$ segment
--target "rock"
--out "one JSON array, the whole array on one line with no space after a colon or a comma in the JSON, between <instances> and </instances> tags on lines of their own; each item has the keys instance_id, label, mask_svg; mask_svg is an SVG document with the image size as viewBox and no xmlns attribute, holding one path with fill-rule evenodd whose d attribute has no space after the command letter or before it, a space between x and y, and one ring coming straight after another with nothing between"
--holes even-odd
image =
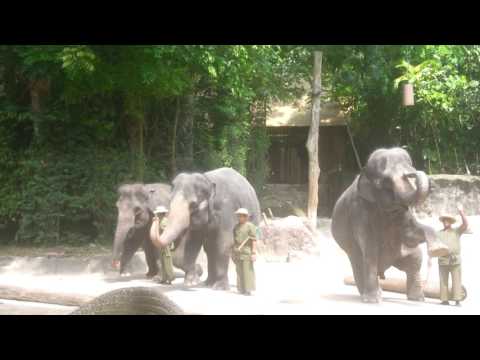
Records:
<instances>
[{"instance_id":1,"label":"rock","mask_svg":"<svg viewBox=\"0 0 480 360\"><path fill-rule=\"evenodd\" d=\"M275 216L284 217L291 215L302 217L305 215L304 207L308 200L308 190L307 185L275 184L267 184L264 190L264 194L260 199L262 211L269 215L269 213L267 209L270 208Z\"/></svg>"},{"instance_id":2,"label":"rock","mask_svg":"<svg viewBox=\"0 0 480 360\"><path fill-rule=\"evenodd\" d=\"M258 245L258 250L260 255L265 256L273 255L283 258L285 262L288 257L290 262L299 257L304 253L311 253L316 247L316 234L313 232L307 219L294 216L290 216L285 218L270 220L268 224L262 223L260 226L261 236L261 240Z\"/></svg>"}]
</instances>

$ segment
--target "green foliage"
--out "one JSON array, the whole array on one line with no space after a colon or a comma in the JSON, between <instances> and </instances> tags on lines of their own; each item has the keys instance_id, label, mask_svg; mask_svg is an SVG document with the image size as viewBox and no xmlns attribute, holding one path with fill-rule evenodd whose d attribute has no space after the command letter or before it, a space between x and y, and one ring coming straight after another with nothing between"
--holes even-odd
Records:
<instances>
[{"instance_id":1,"label":"green foliage","mask_svg":"<svg viewBox=\"0 0 480 360\"><path fill-rule=\"evenodd\" d=\"M480 139L480 46L422 45L321 45L143 45L139 46L61 45L1 46L0 50L0 206L0 224L15 223L19 228L16 238L17 243L83 243L93 241L111 241L116 221L116 188L121 183L139 181L149 182L168 181L176 171L203 171L224 166L232 167L247 176L259 193L268 176L267 157L269 142L265 126L266 108L274 100L288 101L298 98L304 90L304 83L311 80L313 50L323 50L322 84L325 91L323 98L336 100L351 116L351 126L363 161L376 147L397 145L406 147L411 153L417 167L433 172L466 172L466 166L474 173L480 173L479 151ZM402 108L399 85L406 81L414 84L416 105L409 108ZM193 149L193 165L186 165L190 156L189 149ZM188 109L186 99L193 99L194 109ZM193 114L193 124L187 121L187 114Z\"/></svg>"},{"instance_id":2,"label":"green foliage","mask_svg":"<svg viewBox=\"0 0 480 360\"><path fill-rule=\"evenodd\" d=\"M249 176L251 157L260 159L266 155L265 129L252 128L249 107L258 99L293 98L298 90L299 69L307 69L308 49L300 47L263 45L256 46L182 45L105 46L94 45L0 46L0 189L0 223L13 222L19 226L15 239L19 244L73 243L78 244L93 241L111 241L117 216L115 204L117 186L122 183L138 181L151 182L168 181L171 177L171 158L182 159L184 148L178 145L175 155L172 136L177 102L181 104L176 145L191 137L194 153L194 169L184 169L178 159L179 170L207 170L223 166L230 166ZM193 134L184 134L184 99L189 96L195 97ZM34 86L42 106L33 108ZM266 177L262 175L256 181L260 184Z\"/></svg>"},{"instance_id":3,"label":"green foliage","mask_svg":"<svg viewBox=\"0 0 480 360\"><path fill-rule=\"evenodd\" d=\"M478 168L478 122L480 89L478 83L480 76L480 46L470 46L434 45L410 46L376 45L374 46L334 46L324 47L328 82L332 97L340 102L351 114L354 135L364 162L370 152L379 146L404 145L412 154L417 166L432 172L443 172L464 173L467 165L470 171L476 172ZM398 86L405 81L414 84L416 106L408 108L401 107L401 94Z\"/></svg>"}]
</instances>

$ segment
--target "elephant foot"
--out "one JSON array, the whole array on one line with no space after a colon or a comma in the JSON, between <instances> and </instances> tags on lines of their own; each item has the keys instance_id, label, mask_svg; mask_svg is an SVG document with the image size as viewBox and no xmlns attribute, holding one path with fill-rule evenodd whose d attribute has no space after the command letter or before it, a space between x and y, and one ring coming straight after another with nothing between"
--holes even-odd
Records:
<instances>
[{"instance_id":1,"label":"elephant foot","mask_svg":"<svg viewBox=\"0 0 480 360\"><path fill-rule=\"evenodd\" d=\"M215 282L215 281L210 278L207 278L203 283L202 281L202 286L207 287L209 288L214 286Z\"/></svg>"},{"instance_id":2,"label":"elephant foot","mask_svg":"<svg viewBox=\"0 0 480 360\"><path fill-rule=\"evenodd\" d=\"M184 281L184 285L188 287L196 286L200 284L200 280L198 276L195 273L194 275L188 276L185 277Z\"/></svg>"},{"instance_id":3,"label":"elephant foot","mask_svg":"<svg viewBox=\"0 0 480 360\"><path fill-rule=\"evenodd\" d=\"M407 295L407 299L411 301L413 301L424 302L425 300L424 294L422 290L416 291L418 290L410 292Z\"/></svg>"},{"instance_id":4,"label":"elephant foot","mask_svg":"<svg viewBox=\"0 0 480 360\"><path fill-rule=\"evenodd\" d=\"M380 304L382 301L382 294L380 288L378 291L364 294L362 294L362 301L365 303L375 303Z\"/></svg>"},{"instance_id":5,"label":"elephant foot","mask_svg":"<svg viewBox=\"0 0 480 360\"><path fill-rule=\"evenodd\" d=\"M419 272L417 271L412 274L407 274L407 299L413 301L417 301L424 302L425 300L422 283Z\"/></svg>"},{"instance_id":6,"label":"elephant foot","mask_svg":"<svg viewBox=\"0 0 480 360\"><path fill-rule=\"evenodd\" d=\"M153 279L157 274L158 276L159 270L154 271L150 270L145 274L145 275L147 279Z\"/></svg>"},{"instance_id":7,"label":"elephant foot","mask_svg":"<svg viewBox=\"0 0 480 360\"><path fill-rule=\"evenodd\" d=\"M216 282L212 285L212 289L215 290L221 290L226 291L230 290L230 286L228 282L228 280L221 280Z\"/></svg>"}]
</instances>

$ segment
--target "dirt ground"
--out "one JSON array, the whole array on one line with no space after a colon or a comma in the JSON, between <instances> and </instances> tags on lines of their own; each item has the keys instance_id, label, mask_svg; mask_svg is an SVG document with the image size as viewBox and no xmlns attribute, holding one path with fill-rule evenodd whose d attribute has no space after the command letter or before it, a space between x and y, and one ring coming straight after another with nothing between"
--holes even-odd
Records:
<instances>
[{"instance_id":1,"label":"dirt ground","mask_svg":"<svg viewBox=\"0 0 480 360\"><path fill-rule=\"evenodd\" d=\"M112 250L104 245L96 244L91 244L87 246L64 246L44 247L24 246L2 245L0 247L0 256L3 257L8 256L23 257L27 256L31 257L52 256L69 256L81 258L89 257L95 255L110 254Z\"/></svg>"},{"instance_id":2,"label":"dirt ground","mask_svg":"<svg viewBox=\"0 0 480 360\"><path fill-rule=\"evenodd\" d=\"M463 272L463 283L467 289L469 295L460 308L441 306L438 299L429 299L424 303L406 301L406 295L384 292L382 304L362 304L355 287L343 285L344 276L351 275L351 269L347 257L330 236L328 229L328 221L321 222L323 227L319 237L319 255L306 257L289 263L283 262L268 262L262 258L256 263L257 283L257 292L251 298L236 294L234 268L230 267L230 281L232 288L231 292L214 291L203 287L184 289L182 275L179 271L173 286L165 286L143 279L143 274L134 274L128 278L120 278L115 274L100 274L61 276L38 276L17 272L5 272L0 274L0 286L4 284L54 290L60 292L87 294L94 296L117 288L131 286L161 286L168 297L190 314L285 314L323 314L327 315L344 314L480 314L480 287L476 278L480 271L480 262L476 259L480 253L480 240L477 235L480 229L480 217L470 217L472 233L462 236ZM0 314L69 314L75 307L48 306L39 304L0 300ZM386 277L404 277L404 274L394 269L386 271ZM430 275L433 279L438 279L438 268L435 260ZM440 225L432 218L424 221L438 227ZM425 279L427 270L426 260L422 272Z\"/></svg>"}]
</instances>

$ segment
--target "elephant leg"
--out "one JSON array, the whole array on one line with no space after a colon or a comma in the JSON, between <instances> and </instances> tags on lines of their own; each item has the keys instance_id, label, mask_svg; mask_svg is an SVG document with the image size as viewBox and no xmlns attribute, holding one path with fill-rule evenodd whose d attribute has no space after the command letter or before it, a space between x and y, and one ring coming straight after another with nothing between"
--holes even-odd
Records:
<instances>
[{"instance_id":1,"label":"elephant leg","mask_svg":"<svg viewBox=\"0 0 480 360\"><path fill-rule=\"evenodd\" d=\"M422 261L422 253L419 247L410 254L402 258L396 262L395 267L402 271L406 272L407 278L407 299L414 301L423 301L425 300L422 282L420 272Z\"/></svg>"},{"instance_id":2,"label":"elephant leg","mask_svg":"<svg viewBox=\"0 0 480 360\"><path fill-rule=\"evenodd\" d=\"M145 236L143 244L143 247L147 264L148 266L148 271L146 275L147 278L152 278L156 276L159 272L158 259L159 261L159 250L153 244L148 236Z\"/></svg>"},{"instance_id":3,"label":"elephant leg","mask_svg":"<svg viewBox=\"0 0 480 360\"><path fill-rule=\"evenodd\" d=\"M212 287L215 283L217 278L216 273L216 268L215 264L216 260L215 241L215 237L212 237L211 231L206 237L203 246L205 252L207 257L207 272L208 270L207 278L204 282L203 285L207 287Z\"/></svg>"},{"instance_id":4,"label":"elephant leg","mask_svg":"<svg viewBox=\"0 0 480 360\"><path fill-rule=\"evenodd\" d=\"M363 267L364 283L364 292L362 298L363 301L369 303L380 303L381 301L382 294L378 279L378 269L377 265L374 260L372 260L367 257L364 261Z\"/></svg>"},{"instance_id":5,"label":"elephant leg","mask_svg":"<svg viewBox=\"0 0 480 360\"><path fill-rule=\"evenodd\" d=\"M189 286L194 286L200 284L200 277L203 272L201 268L196 262L204 240L205 235L203 231L190 231L186 237L184 247L184 260L183 267L185 274L184 285Z\"/></svg>"},{"instance_id":6,"label":"elephant leg","mask_svg":"<svg viewBox=\"0 0 480 360\"><path fill-rule=\"evenodd\" d=\"M207 286L211 286L214 290L229 290L230 288L228 276L228 271L230 260L229 246L227 245L233 243L233 232L230 236L230 240L228 237L229 233L223 232L218 232L216 237L207 239L205 250L206 250L208 261L208 278L206 284Z\"/></svg>"},{"instance_id":7,"label":"elephant leg","mask_svg":"<svg viewBox=\"0 0 480 360\"><path fill-rule=\"evenodd\" d=\"M212 287L215 290L229 290L230 288L228 276L228 271L230 259L229 255L222 253L218 253L216 259L217 260L215 265L216 267L216 280Z\"/></svg>"},{"instance_id":8,"label":"elephant leg","mask_svg":"<svg viewBox=\"0 0 480 360\"><path fill-rule=\"evenodd\" d=\"M379 247L376 245L375 238L364 228L360 227L356 235L361 254L361 264L363 276L363 286L364 290L362 296L362 301L369 303L380 303L382 295L381 289L379 284L378 273Z\"/></svg>"},{"instance_id":9,"label":"elephant leg","mask_svg":"<svg viewBox=\"0 0 480 360\"><path fill-rule=\"evenodd\" d=\"M136 251L139 249L142 244L143 238L136 230L132 236L126 239L120 261L120 274L125 274L127 267Z\"/></svg>"},{"instance_id":10,"label":"elephant leg","mask_svg":"<svg viewBox=\"0 0 480 360\"><path fill-rule=\"evenodd\" d=\"M354 279L355 279L355 283L360 295L363 296L365 289L363 275L363 269L361 261L361 254L359 250L357 249L358 250L353 250L349 256L350 262L352 267Z\"/></svg>"}]
</instances>

